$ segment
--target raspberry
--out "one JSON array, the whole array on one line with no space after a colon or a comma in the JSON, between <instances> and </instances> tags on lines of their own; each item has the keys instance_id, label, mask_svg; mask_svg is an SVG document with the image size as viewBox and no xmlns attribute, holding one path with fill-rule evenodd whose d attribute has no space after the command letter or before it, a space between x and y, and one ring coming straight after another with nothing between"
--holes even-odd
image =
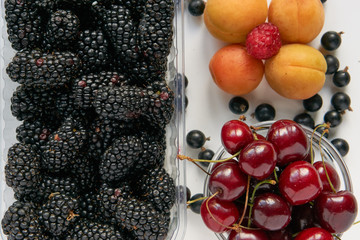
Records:
<instances>
[{"instance_id":1,"label":"raspberry","mask_svg":"<svg viewBox=\"0 0 360 240\"><path fill-rule=\"evenodd\" d=\"M282 44L281 41L280 34L278 28L274 25L270 23L264 23L254 28L247 36L246 43L247 52L254 57L258 59L267 59L277 54Z\"/></svg>"}]
</instances>

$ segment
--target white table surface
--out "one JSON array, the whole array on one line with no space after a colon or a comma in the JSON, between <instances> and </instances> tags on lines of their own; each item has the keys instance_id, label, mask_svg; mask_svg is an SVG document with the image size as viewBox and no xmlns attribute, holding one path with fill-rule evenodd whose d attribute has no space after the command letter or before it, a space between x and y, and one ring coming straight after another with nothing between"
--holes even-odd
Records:
<instances>
[{"instance_id":1,"label":"white table surface","mask_svg":"<svg viewBox=\"0 0 360 240\"><path fill-rule=\"evenodd\" d=\"M360 31L359 27L360 21L360 0L329 0L324 4L325 10L325 24L321 33L310 45L320 48L320 38L323 33L330 30L343 31L342 43L339 49L332 53L338 57L341 69L348 65L351 76L351 81L349 85L342 89L333 86L331 79L327 77L326 83L320 94L323 99L323 106L316 114L310 114L314 117L316 124L321 123L325 112L331 109L330 100L333 93L337 91L345 91L351 98L353 112L348 112L344 115L342 124L332 130L329 139L337 137L345 138L350 146L350 151L345 158L352 177L355 195L360 201L360 161L359 157L360 135L359 125L360 121ZM238 116L231 113L228 107L228 103L232 96L221 91L212 81L208 68L208 63L213 54L224 44L215 39L208 33L203 21L202 17L193 17L185 9L185 73L189 80L189 84L186 93L190 102L186 111L186 130L199 129L212 139L204 145L215 151L220 147L220 130L223 123ZM276 94L268 85L266 81L262 81L259 87L253 92L244 96L250 102L250 108L246 114L248 123L252 124L256 122L251 116L257 105L267 102L273 105L276 110L276 119L287 118L292 119L297 114L303 112L302 102L283 98ZM200 216L188 210L185 240L204 239L210 240L218 238L204 225ZM193 164L187 163L187 185L193 194L202 192L205 174L198 169ZM355 225L343 235L342 240L352 240L359 239L360 233L360 225ZM198 152L187 147L187 154L196 158ZM360 220L360 214L357 219Z\"/></svg>"}]
</instances>

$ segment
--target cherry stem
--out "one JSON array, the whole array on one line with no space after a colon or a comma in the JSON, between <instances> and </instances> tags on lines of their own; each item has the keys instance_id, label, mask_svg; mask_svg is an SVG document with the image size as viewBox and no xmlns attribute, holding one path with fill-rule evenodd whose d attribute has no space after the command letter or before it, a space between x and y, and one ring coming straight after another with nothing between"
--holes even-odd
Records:
<instances>
[{"instance_id":1,"label":"cherry stem","mask_svg":"<svg viewBox=\"0 0 360 240\"><path fill-rule=\"evenodd\" d=\"M194 203L198 201L200 201L205 199L208 197L200 197L202 198L198 198L190 201L187 201L187 205Z\"/></svg>"},{"instance_id":2,"label":"cherry stem","mask_svg":"<svg viewBox=\"0 0 360 240\"><path fill-rule=\"evenodd\" d=\"M194 164L201 170L206 174L210 176L212 174L209 173L205 170L197 163L193 161L190 161Z\"/></svg>"},{"instance_id":3,"label":"cherry stem","mask_svg":"<svg viewBox=\"0 0 360 240\"><path fill-rule=\"evenodd\" d=\"M278 179L277 170L275 167L274 172L274 177L276 182L278 182Z\"/></svg>"},{"instance_id":4,"label":"cherry stem","mask_svg":"<svg viewBox=\"0 0 360 240\"><path fill-rule=\"evenodd\" d=\"M194 162L208 162L212 163L225 162L230 160L234 158L235 157L237 157L240 153L240 151L231 156L227 158L219 160L214 160L198 159L194 159L187 156L178 154L177 157L180 160L186 160L184 159Z\"/></svg>"},{"instance_id":5,"label":"cherry stem","mask_svg":"<svg viewBox=\"0 0 360 240\"><path fill-rule=\"evenodd\" d=\"M332 236L339 240L341 240L341 238L334 234L332 234Z\"/></svg>"},{"instance_id":6,"label":"cherry stem","mask_svg":"<svg viewBox=\"0 0 360 240\"><path fill-rule=\"evenodd\" d=\"M255 186L251 197L249 207L250 205L249 211L248 226L249 228L251 225L251 220L253 204L255 199L255 194L258 188L263 184L269 183L270 184L275 185L276 183L276 181L274 180L264 180L260 182Z\"/></svg>"},{"instance_id":7,"label":"cherry stem","mask_svg":"<svg viewBox=\"0 0 360 240\"><path fill-rule=\"evenodd\" d=\"M355 222L354 221L353 225L359 224L360 222L360 220Z\"/></svg>"},{"instance_id":8,"label":"cherry stem","mask_svg":"<svg viewBox=\"0 0 360 240\"><path fill-rule=\"evenodd\" d=\"M324 155L322 151L322 147L321 145L322 137L323 139L325 132L326 134L328 130L326 128L321 135L319 142L319 148L320 154L324 169L327 180L328 181L331 188L334 193L336 193L336 190L333 185L330 178L326 168L324 157Z\"/></svg>"},{"instance_id":9,"label":"cherry stem","mask_svg":"<svg viewBox=\"0 0 360 240\"><path fill-rule=\"evenodd\" d=\"M321 127L325 127L326 128L323 132L323 134L325 130L329 131L326 129L330 128L330 123L325 123L321 124L314 128L314 129L311 136L310 142L310 146L311 162L312 166L314 162L313 144L314 135L317 129ZM321 141L321 138L320 139Z\"/></svg>"},{"instance_id":10,"label":"cherry stem","mask_svg":"<svg viewBox=\"0 0 360 240\"><path fill-rule=\"evenodd\" d=\"M243 212L238 224L238 226L240 226L245 216L248 204L249 191L250 185L251 176L249 175L248 174L247 188L246 192L245 201Z\"/></svg>"}]
</instances>

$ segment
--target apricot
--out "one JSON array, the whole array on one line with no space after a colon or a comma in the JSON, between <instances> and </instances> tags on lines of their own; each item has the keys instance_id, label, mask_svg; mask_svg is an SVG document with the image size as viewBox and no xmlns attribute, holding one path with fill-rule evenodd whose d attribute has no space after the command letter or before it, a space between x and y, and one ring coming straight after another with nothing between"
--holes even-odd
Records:
<instances>
[{"instance_id":1,"label":"apricot","mask_svg":"<svg viewBox=\"0 0 360 240\"><path fill-rule=\"evenodd\" d=\"M231 44L220 49L214 54L209 63L209 69L214 81L219 88L228 93L235 95L241 95L249 93L257 87L263 78L264 70L264 65L262 61L253 57L247 53L246 48L240 44Z\"/></svg>"},{"instance_id":2,"label":"apricot","mask_svg":"<svg viewBox=\"0 0 360 240\"><path fill-rule=\"evenodd\" d=\"M327 69L327 63L322 53L313 47L303 44L288 44L281 47L277 55L265 61L265 77L271 88L284 97L292 99L306 99L314 95L321 90L325 82L325 73Z\"/></svg>"},{"instance_id":3,"label":"apricot","mask_svg":"<svg viewBox=\"0 0 360 240\"><path fill-rule=\"evenodd\" d=\"M308 43L315 39L321 31L323 27L325 18L323 6L320 0L272 0L269 6L268 21L276 25L279 29L280 35L284 43Z\"/></svg>"},{"instance_id":4,"label":"apricot","mask_svg":"<svg viewBox=\"0 0 360 240\"><path fill-rule=\"evenodd\" d=\"M216 38L229 43L245 43L246 35L255 27L266 21L268 11L267 0L217 0L208 0L204 12L204 22L209 32Z\"/></svg>"}]
</instances>

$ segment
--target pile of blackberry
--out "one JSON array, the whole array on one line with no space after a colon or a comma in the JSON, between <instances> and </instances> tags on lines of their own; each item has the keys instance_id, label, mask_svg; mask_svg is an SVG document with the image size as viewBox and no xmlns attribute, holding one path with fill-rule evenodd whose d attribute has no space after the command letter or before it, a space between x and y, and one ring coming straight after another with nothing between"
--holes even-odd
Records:
<instances>
[{"instance_id":1,"label":"pile of blackberry","mask_svg":"<svg viewBox=\"0 0 360 240\"><path fill-rule=\"evenodd\" d=\"M6 70L10 79L19 84L11 99L12 115L22 122L16 129L16 141L8 151L8 159L5 169L6 184L13 189L16 201L9 207L1 221L3 232L10 239L105 239L109 240L116 239L165 239L169 230L172 209L175 202L175 181L164 168L166 145L166 126L170 123L174 110L174 93L166 82L167 60L173 39L174 2L169 0L5 0L5 8L8 38L16 53Z\"/></svg>"}]
</instances>

